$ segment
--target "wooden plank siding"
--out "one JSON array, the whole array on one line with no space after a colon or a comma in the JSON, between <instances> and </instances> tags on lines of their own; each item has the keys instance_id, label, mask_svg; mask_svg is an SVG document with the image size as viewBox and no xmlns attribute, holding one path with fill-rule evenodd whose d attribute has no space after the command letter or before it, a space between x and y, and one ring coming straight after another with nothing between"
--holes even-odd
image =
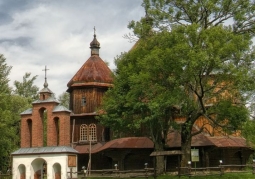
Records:
<instances>
[{"instance_id":1,"label":"wooden plank siding","mask_svg":"<svg viewBox=\"0 0 255 179\"><path fill-rule=\"evenodd\" d=\"M89 88L79 89L75 89L71 92L70 97L70 108L73 112L74 114L91 113L95 112L100 105L102 101L104 94L107 90L108 89L104 88L88 87ZM86 97L86 104L84 105L82 105L82 98Z\"/></svg>"},{"instance_id":2,"label":"wooden plank siding","mask_svg":"<svg viewBox=\"0 0 255 179\"><path fill-rule=\"evenodd\" d=\"M93 123L96 124L97 127L96 128L97 142L108 141L109 141L109 131L108 129L99 124L97 119L95 119L95 116L75 116L77 117L72 117L71 120L71 138L72 140L72 132L74 135L74 143L79 143L80 137L80 126L83 124L89 125ZM75 121L74 132L72 131L73 129L73 124L75 118Z\"/></svg>"},{"instance_id":3,"label":"wooden plank siding","mask_svg":"<svg viewBox=\"0 0 255 179\"><path fill-rule=\"evenodd\" d=\"M226 136L230 134L228 134L222 130L223 129L219 127L210 122L209 120L204 117L201 117L197 119L194 125L196 127L199 129L203 127L204 128L204 132L209 134L211 136ZM174 120L178 123L183 123L187 120L186 119L185 117L179 117ZM241 134L240 130L235 130L237 131L232 131L232 136L241 136Z\"/></svg>"}]
</instances>

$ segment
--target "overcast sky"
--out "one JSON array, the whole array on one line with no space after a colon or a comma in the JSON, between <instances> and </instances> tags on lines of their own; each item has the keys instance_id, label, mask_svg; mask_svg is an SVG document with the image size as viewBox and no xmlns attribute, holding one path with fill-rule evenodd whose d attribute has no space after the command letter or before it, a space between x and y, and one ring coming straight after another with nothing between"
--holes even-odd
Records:
<instances>
[{"instance_id":1,"label":"overcast sky","mask_svg":"<svg viewBox=\"0 0 255 179\"><path fill-rule=\"evenodd\" d=\"M90 56L90 43L93 39L94 29L95 25L97 38L100 43L100 56L103 60L108 62L111 69L115 69L114 62L114 58L122 52L127 51L134 45L122 36L131 32L127 27L128 23L132 20L138 20L145 14L144 10L141 6L142 0L0 0L0 53L5 56L7 64L12 67L10 77L10 85L13 85L14 80L22 81L23 75L27 72L31 72L32 76L38 75L35 84L41 89L43 88L44 78L44 70L45 64L49 70L47 73L47 79L50 89L58 96L67 89L67 84L77 71Z\"/></svg>"}]
</instances>

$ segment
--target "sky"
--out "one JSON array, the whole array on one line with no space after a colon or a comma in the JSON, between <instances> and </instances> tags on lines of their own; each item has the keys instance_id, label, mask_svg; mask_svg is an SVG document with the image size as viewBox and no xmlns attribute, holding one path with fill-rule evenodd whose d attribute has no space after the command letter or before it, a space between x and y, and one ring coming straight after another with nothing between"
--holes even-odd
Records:
<instances>
[{"instance_id":1,"label":"sky","mask_svg":"<svg viewBox=\"0 0 255 179\"><path fill-rule=\"evenodd\" d=\"M137 21L146 14L142 6L142 0L0 0L0 54L4 55L7 65L13 67L9 76L11 87L15 80L21 81L25 73L28 72L33 76L38 75L35 84L42 90L45 76L43 69L47 66L47 80L49 89L54 92L56 97L67 90L67 84L79 69L90 56L90 43L93 39L94 31L95 26L97 39L100 43L100 56L103 60L108 62L111 70L115 69L114 58L122 52L126 52L134 45L127 39L123 36L133 32L126 27L131 20Z\"/></svg>"}]
</instances>

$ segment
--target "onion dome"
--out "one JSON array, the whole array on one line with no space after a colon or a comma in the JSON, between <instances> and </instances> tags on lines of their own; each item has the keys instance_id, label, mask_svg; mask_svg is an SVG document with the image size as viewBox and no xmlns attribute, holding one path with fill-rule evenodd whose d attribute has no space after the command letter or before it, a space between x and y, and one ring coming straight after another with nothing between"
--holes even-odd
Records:
<instances>
[{"instance_id":1,"label":"onion dome","mask_svg":"<svg viewBox=\"0 0 255 179\"><path fill-rule=\"evenodd\" d=\"M97 41L95 31L95 26L94 29L94 38L92 42L90 44L91 51L91 55L99 55L100 43Z\"/></svg>"},{"instance_id":2,"label":"onion dome","mask_svg":"<svg viewBox=\"0 0 255 179\"><path fill-rule=\"evenodd\" d=\"M90 43L91 53L91 57L87 60L73 77L68 83L67 86L68 86L68 90L66 91L70 91L72 87L91 86L95 86L108 87L112 86L113 81L112 72L106 64L99 56L99 49L100 43L97 41L95 33L94 38L92 42Z\"/></svg>"}]
</instances>

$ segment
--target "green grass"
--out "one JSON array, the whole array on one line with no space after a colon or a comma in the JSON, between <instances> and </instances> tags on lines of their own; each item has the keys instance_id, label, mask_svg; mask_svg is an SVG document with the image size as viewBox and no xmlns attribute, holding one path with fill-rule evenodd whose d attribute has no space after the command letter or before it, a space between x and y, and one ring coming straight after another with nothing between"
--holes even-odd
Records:
<instances>
[{"instance_id":1,"label":"green grass","mask_svg":"<svg viewBox=\"0 0 255 179\"><path fill-rule=\"evenodd\" d=\"M250 173L225 173L225 174L221 176L219 175L203 176L194 176L190 177L191 178L190 179L255 179L255 175L254 175ZM179 177L178 176L164 175L165 176L161 176L156 179L179 179ZM180 179L189 179L189 178L189 177L185 176L181 176Z\"/></svg>"},{"instance_id":2,"label":"green grass","mask_svg":"<svg viewBox=\"0 0 255 179\"><path fill-rule=\"evenodd\" d=\"M255 175L254 175L251 173L225 173L224 175L220 176L220 175L202 176L193 176L189 178L188 176L181 176L180 179L255 179ZM160 175L162 176L158 176L157 179L179 179L179 177L175 175ZM100 179L111 179L108 177L100 177ZM145 178L127 178L130 179L147 179ZM86 179L96 179L93 177L86 177ZM112 177L112 179L120 179L122 178ZM153 179L153 177L149 177L149 179Z\"/></svg>"}]
</instances>

